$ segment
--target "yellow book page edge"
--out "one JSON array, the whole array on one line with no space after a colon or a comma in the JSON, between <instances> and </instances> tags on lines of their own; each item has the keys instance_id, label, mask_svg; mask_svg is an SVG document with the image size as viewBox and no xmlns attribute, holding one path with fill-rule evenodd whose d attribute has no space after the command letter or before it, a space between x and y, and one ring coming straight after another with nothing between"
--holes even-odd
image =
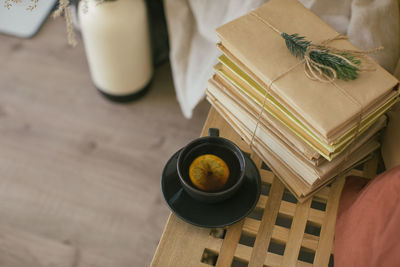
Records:
<instances>
[{"instance_id":1,"label":"yellow book page edge","mask_svg":"<svg viewBox=\"0 0 400 267\"><path fill-rule=\"evenodd\" d=\"M269 94L267 94L267 100L273 105L289 119L305 132L328 151L335 154L343 151L352 140L354 135L351 130L344 135L339 142L333 145L329 145L321 140L313 133L301 122L297 119L284 107ZM221 55L219 58L220 62L234 73L263 97L264 97L267 91L259 85L249 76L238 67L225 55ZM390 99L383 105L364 119L361 125L359 134L362 134L370 126L393 105L400 100L397 93L393 98ZM313 147L308 140L280 118L276 118L281 122L288 127L300 138ZM235 82L235 85L242 90L260 105L263 104L247 90ZM233 79L225 73L220 73L229 80L234 83ZM276 113L274 117L278 116Z\"/></svg>"},{"instance_id":2,"label":"yellow book page edge","mask_svg":"<svg viewBox=\"0 0 400 267\"><path fill-rule=\"evenodd\" d=\"M284 121L281 120L280 116L273 111L265 107L265 110L271 115L285 125L295 133L299 138L305 142L322 156L329 161L335 158L343 152L351 143L351 138L345 143L339 144L334 147L336 150L329 154L327 154L309 141L309 140L304 137ZM228 80L239 90L261 106L261 102L252 95L239 84L220 69L219 70L217 65L216 70L222 77ZM375 117L366 124L360 132L360 134L364 133L374 123L382 116L387 109L384 107L380 113L375 114ZM388 109L392 104L392 102L387 103ZM267 99L268 100L268 96Z\"/></svg>"}]
</instances>

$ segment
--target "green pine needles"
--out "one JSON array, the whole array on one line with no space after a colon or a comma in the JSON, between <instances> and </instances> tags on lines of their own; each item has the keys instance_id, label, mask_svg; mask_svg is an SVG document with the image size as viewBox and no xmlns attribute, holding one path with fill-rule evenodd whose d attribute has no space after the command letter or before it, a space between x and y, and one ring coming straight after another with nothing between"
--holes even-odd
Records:
<instances>
[{"instance_id":1,"label":"green pine needles","mask_svg":"<svg viewBox=\"0 0 400 267\"><path fill-rule=\"evenodd\" d=\"M299 36L297 33L289 35L288 34L283 32L282 34L281 32L281 36L285 39L286 45L289 50L295 57L299 57L302 59L304 58L304 54L311 43L310 41L306 40L304 36Z\"/></svg>"},{"instance_id":2,"label":"green pine needles","mask_svg":"<svg viewBox=\"0 0 400 267\"><path fill-rule=\"evenodd\" d=\"M306 59L306 64L308 64L308 72L311 73L312 78L316 78L318 80L330 81L336 78L346 81L358 78L360 69L361 60L355 56L359 54L357 53L352 54L350 50L340 50L322 45L314 45L303 36L299 36L297 33L289 35L286 33L281 33L281 36L285 39L286 45L289 50L294 56L302 59ZM322 77L327 75L329 79Z\"/></svg>"}]
</instances>

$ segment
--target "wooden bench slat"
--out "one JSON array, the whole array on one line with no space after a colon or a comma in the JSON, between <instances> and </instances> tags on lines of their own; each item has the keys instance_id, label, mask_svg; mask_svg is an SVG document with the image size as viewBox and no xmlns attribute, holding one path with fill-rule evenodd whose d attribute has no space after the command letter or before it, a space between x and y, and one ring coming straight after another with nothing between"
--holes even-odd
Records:
<instances>
[{"instance_id":1,"label":"wooden bench slat","mask_svg":"<svg viewBox=\"0 0 400 267\"><path fill-rule=\"evenodd\" d=\"M216 265L216 267L220 267L231 266L236 248L240 238L242 232L242 228L245 220L241 220L241 221L229 227L226 233L218 258Z\"/></svg>"},{"instance_id":2,"label":"wooden bench slat","mask_svg":"<svg viewBox=\"0 0 400 267\"><path fill-rule=\"evenodd\" d=\"M313 200L309 199L302 203L297 203L296 210L293 219L287 242L281 265L284 266L293 266L296 264L302 242L307 221L310 210L311 202Z\"/></svg>"},{"instance_id":3,"label":"wooden bench slat","mask_svg":"<svg viewBox=\"0 0 400 267\"><path fill-rule=\"evenodd\" d=\"M320 238L315 256L314 262L314 266L326 266L328 265L334 238L336 219L337 212L342 189L345 182L345 177L340 177L336 183L332 184L330 193L326 209L326 215L323 223L321 227Z\"/></svg>"},{"instance_id":4,"label":"wooden bench slat","mask_svg":"<svg viewBox=\"0 0 400 267\"><path fill-rule=\"evenodd\" d=\"M277 242L286 244L288 240L289 234L289 229L281 226L275 225L272 234L272 239L277 241ZM243 233L250 235L248 236L254 236L254 238L257 234L260 223L260 221L254 219L248 218L246 218L244 222L243 231ZM304 235L301 246L307 249L314 251L317 249L319 237L317 236L306 233L304 233Z\"/></svg>"},{"instance_id":5,"label":"wooden bench slat","mask_svg":"<svg viewBox=\"0 0 400 267\"><path fill-rule=\"evenodd\" d=\"M257 235L252 253L250 259L248 267L262 266L265 260L268 247L271 239L273 226L275 225L275 221L279 211L280 203L284 190L284 185L277 179L275 179L272 184L269 196L264 211L260 227Z\"/></svg>"}]
</instances>

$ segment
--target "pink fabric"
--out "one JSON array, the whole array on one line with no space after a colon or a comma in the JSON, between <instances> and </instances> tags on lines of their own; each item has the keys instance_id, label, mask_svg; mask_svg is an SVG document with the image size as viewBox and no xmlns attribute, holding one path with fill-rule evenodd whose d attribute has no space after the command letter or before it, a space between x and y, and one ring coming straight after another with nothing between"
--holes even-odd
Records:
<instances>
[{"instance_id":1,"label":"pink fabric","mask_svg":"<svg viewBox=\"0 0 400 267\"><path fill-rule=\"evenodd\" d=\"M348 177L341 197L337 219L335 237L335 246L334 257L335 267L352 267L356 266L369 267L386 267L400 266L400 165L380 175L367 184L368 180L358 177Z\"/></svg>"}]
</instances>

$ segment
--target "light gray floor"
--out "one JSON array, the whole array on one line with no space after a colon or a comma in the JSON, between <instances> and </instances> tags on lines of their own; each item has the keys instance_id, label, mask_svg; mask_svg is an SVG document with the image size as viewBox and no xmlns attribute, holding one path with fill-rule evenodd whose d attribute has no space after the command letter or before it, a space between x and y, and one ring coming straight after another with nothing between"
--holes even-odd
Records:
<instances>
[{"instance_id":1,"label":"light gray floor","mask_svg":"<svg viewBox=\"0 0 400 267\"><path fill-rule=\"evenodd\" d=\"M128 105L116 105L102 98L93 87L89 75L82 43L73 49L67 45L64 21L60 19L47 23L37 36L28 41L6 36L0 36L0 250L0 266L14 267L57 266L148 266L152 258L169 212L162 198L159 185L160 175L164 164L174 152L199 135L209 108L205 101L200 104L191 120L183 119L173 89L169 65L165 64L156 70L152 89L143 99Z\"/></svg>"}]
</instances>

